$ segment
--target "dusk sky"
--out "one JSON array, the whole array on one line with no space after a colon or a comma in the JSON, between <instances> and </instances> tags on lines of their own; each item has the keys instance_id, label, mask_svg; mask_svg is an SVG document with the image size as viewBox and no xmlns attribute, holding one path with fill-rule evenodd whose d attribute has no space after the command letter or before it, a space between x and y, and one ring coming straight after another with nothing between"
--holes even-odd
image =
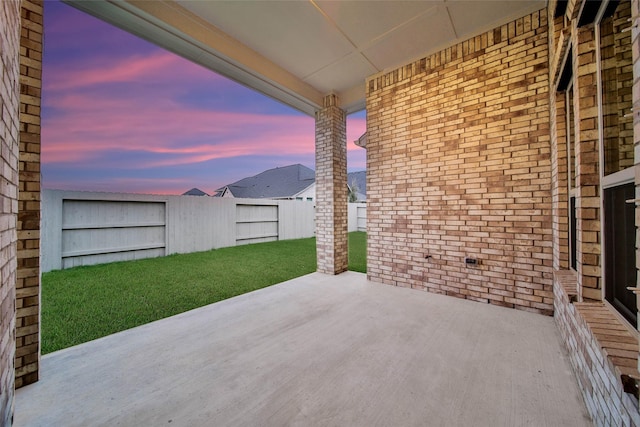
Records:
<instances>
[{"instance_id":1,"label":"dusk sky","mask_svg":"<svg viewBox=\"0 0 640 427\"><path fill-rule=\"evenodd\" d=\"M180 194L194 187L211 194L219 187L270 168L299 163L314 169L314 119L293 109L64 4L46 0L42 109L42 181L44 188L95 191L165 194ZM347 117L348 171L365 170L365 150L354 145L353 141L365 131L365 112L360 112Z\"/></svg>"}]
</instances>

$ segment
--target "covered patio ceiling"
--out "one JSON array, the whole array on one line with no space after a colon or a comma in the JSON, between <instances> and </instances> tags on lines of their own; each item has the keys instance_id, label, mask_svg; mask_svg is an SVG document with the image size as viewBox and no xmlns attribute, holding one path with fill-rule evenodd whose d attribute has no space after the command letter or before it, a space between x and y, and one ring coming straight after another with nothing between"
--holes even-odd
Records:
<instances>
[{"instance_id":1,"label":"covered patio ceiling","mask_svg":"<svg viewBox=\"0 0 640 427\"><path fill-rule=\"evenodd\" d=\"M390 70L545 7L545 0L499 0L357 1L302 0L296 1L201 1L179 0L155 1L93 1L67 0L71 5L299 110L311 115L321 107L324 95L335 93L348 114L365 108L365 78Z\"/></svg>"}]
</instances>

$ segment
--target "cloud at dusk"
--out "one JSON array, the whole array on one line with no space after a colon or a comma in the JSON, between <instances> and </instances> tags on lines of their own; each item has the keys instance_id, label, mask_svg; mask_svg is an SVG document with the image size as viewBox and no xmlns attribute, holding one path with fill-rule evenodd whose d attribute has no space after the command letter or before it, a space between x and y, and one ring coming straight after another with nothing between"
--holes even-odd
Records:
<instances>
[{"instance_id":1,"label":"cloud at dusk","mask_svg":"<svg viewBox=\"0 0 640 427\"><path fill-rule=\"evenodd\" d=\"M299 162L314 169L314 119L101 21L58 2L45 2L45 45L43 75L42 141L43 187L91 191L179 194L196 186L209 193L226 184L271 168ZM364 170L366 152L352 143L365 131L365 113L358 113L347 118L349 170Z\"/></svg>"}]
</instances>

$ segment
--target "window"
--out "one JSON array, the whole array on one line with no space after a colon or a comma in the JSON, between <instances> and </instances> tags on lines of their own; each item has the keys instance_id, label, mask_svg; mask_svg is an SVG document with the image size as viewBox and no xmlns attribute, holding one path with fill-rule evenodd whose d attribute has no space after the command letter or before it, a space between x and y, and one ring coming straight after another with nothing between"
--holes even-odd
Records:
<instances>
[{"instance_id":1,"label":"window","mask_svg":"<svg viewBox=\"0 0 640 427\"><path fill-rule=\"evenodd\" d=\"M576 167L575 144L574 102L574 98L573 81L570 81L567 89L565 93L566 129L566 138L568 166L569 200L569 249L570 265L573 270L577 270L577 238L576 195L577 195L576 184Z\"/></svg>"},{"instance_id":2,"label":"window","mask_svg":"<svg viewBox=\"0 0 640 427\"><path fill-rule=\"evenodd\" d=\"M567 156L567 171L568 193L569 197L568 204L568 218L569 228L568 232L569 260L571 269L577 270L577 229L576 202L577 190L576 185L577 161L575 145L575 122L574 93L573 67L572 54L573 48L569 47L563 59L562 70L558 83L558 99L564 99L564 116L566 132L565 132Z\"/></svg>"},{"instance_id":3,"label":"window","mask_svg":"<svg viewBox=\"0 0 640 427\"><path fill-rule=\"evenodd\" d=\"M604 190L605 245L605 297L621 314L635 325L637 313L635 294L627 290L626 286L635 286L636 277L635 254L635 205L624 202L634 198L635 188L635 183L627 183L627 184L611 187Z\"/></svg>"},{"instance_id":4,"label":"window","mask_svg":"<svg viewBox=\"0 0 640 427\"><path fill-rule=\"evenodd\" d=\"M636 282L634 204L625 203L629 199L634 199L635 191L633 169L634 160L633 143L632 93L633 73L632 66L631 31L622 31L630 26L631 8L630 1L612 1L602 3L596 22L596 35L599 73L598 80L599 91L598 95L600 144L601 158L601 175L603 210L603 274L605 297L626 319L636 326L637 317L636 298L626 287L635 286Z\"/></svg>"},{"instance_id":5,"label":"window","mask_svg":"<svg viewBox=\"0 0 640 427\"><path fill-rule=\"evenodd\" d=\"M631 25L628 21L630 17L630 1L619 3L610 16L603 16L598 27L599 31L600 79L602 142L604 157L604 176L610 176L634 165L633 140L633 120L630 114L632 106L632 57L630 31L622 32L622 30Z\"/></svg>"}]
</instances>

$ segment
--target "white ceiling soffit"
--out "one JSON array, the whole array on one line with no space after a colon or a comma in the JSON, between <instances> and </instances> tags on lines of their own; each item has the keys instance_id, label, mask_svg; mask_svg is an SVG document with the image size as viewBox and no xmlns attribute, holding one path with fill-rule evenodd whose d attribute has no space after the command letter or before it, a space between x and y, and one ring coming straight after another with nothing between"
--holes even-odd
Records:
<instances>
[{"instance_id":1,"label":"white ceiling soffit","mask_svg":"<svg viewBox=\"0 0 640 427\"><path fill-rule=\"evenodd\" d=\"M234 0L196 1L188 0L146 1L88 1L70 0L70 4L76 7L308 114L312 115L321 105L323 96L335 92L348 113L363 109L365 105L364 80L371 75L390 70L545 7L546 0L499 0L358 1L305 0L289 1L257 0Z\"/></svg>"}]
</instances>

